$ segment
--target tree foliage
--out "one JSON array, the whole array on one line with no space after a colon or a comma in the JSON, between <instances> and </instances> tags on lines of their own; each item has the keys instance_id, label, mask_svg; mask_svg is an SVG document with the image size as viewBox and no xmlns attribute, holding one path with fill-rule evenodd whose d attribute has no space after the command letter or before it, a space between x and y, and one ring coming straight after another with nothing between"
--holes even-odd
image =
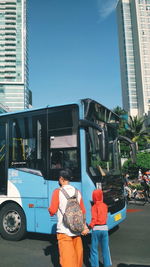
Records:
<instances>
[{"instance_id":1,"label":"tree foliage","mask_svg":"<svg viewBox=\"0 0 150 267\"><path fill-rule=\"evenodd\" d=\"M121 121L119 127L119 135L121 135L125 136L129 138L134 142L136 143L136 147L137 151L143 150L147 148L150 143L150 137L149 130L147 129L145 129L145 119L144 117L138 118L136 115L135 117L129 116L128 118L127 112L123 109L121 107L118 106L112 110L121 118ZM129 147L123 144L121 144L121 153L123 157L129 156Z\"/></svg>"},{"instance_id":2,"label":"tree foliage","mask_svg":"<svg viewBox=\"0 0 150 267\"><path fill-rule=\"evenodd\" d=\"M125 110L118 106L116 106L113 110L114 114L115 112L120 118L122 114L123 115L127 114L127 112Z\"/></svg>"},{"instance_id":3,"label":"tree foliage","mask_svg":"<svg viewBox=\"0 0 150 267\"><path fill-rule=\"evenodd\" d=\"M140 168L142 172L144 172L148 170L150 170L150 153L146 152L141 152L137 153L137 158L136 163L133 164L131 161L131 159L126 160L123 166L122 171L125 173L129 173L130 177L135 178L139 177L138 176L138 172Z\"/></svg>"}]
</instances>

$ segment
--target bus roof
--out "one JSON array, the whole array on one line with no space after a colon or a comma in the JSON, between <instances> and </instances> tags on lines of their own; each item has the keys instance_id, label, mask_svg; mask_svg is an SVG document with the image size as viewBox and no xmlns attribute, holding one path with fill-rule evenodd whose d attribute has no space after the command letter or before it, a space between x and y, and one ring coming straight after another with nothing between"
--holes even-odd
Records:
<instances>
[{"instance_id":1,"label":"bus roof","mask_svg":"<svg viewBox=\"0 0 150 267\"><path fill-rule=\"evenodd\" d=\"M111 110L104 106L100 103L96 101L89 98L85 98L87 99L81 99L78 101L77 101L70 103L65 103L64 105L64 103L52 106L48 105L44 107L37 108L33 108L21 110L20 111L12 112L1 113L0 116L1 117L12 115L18 114L18 115L23 113L41 110L52 108L60 107L62 106L75 105L75 104L80 106L81 104L82 106L82 103L86 104L88 107L91 103L92 104L96 105L102 109L100 110L107 111L107 114L114 114L112 115L116 118L114 119L119 122L120 119L118 115ZM86 111L87 113L87 110Z\"/></svg>"}]
</instances>

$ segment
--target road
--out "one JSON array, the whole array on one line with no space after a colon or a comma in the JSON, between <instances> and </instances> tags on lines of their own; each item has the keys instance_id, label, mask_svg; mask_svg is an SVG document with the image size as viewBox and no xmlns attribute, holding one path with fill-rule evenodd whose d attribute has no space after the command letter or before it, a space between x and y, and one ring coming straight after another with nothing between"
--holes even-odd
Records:
<instances>
[{"instance_id":1,"label":"road","mask_svg":"<svg viewBox=\"0 0 150 267\"><path fill-rule=\"evenodd\" d=\"M130 204L128 208L127 219L120 225L118 229L110 232L110 248L112 257L113 267L150 267L150 204L146 204L144 207L140 205L134 205ZM24 240L18 242L14 242L3 240L0 236L0 267L34 267L32 266L41 267L59 267L59 259L56 242L55 236L35 234L29 233ZM90 235L83 239L84 249L84 267L90 267L89 260L90 239Z\"/></svg>"},{"instance_id":2,"label":"road","mask_svg":"<svg viewBox=\"0 0 150 267\"><path fill-rule=\"evenodd\" d=\"M150 223L149 225L150 219L150 204L146 204L144 207L139 204L134 205L129 205L128 208L127 218L120 226L118 230L110 235L110 246L113 263L113 267L146 267L144 266L150 267Z\"/></svg>"}]
</instances>

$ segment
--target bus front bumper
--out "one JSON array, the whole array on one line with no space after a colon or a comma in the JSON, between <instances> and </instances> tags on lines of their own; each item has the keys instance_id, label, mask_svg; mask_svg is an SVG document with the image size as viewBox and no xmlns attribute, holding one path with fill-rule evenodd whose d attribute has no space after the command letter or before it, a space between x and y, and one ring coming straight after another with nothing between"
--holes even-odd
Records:
<instances>
[{"instance_id":1,"label":"bus front bumper","mask_svg":"<svg viewBox=\"0 0 150 267\"><path fill-rule=\"evenodd\" d=\"M108 220L107 222L109 230L113 228L119 224L123 221L125 220L126 216L126 205L122 210L117 212L113 214L109 213L108 216Z\"/></svg>"}]
</instances>

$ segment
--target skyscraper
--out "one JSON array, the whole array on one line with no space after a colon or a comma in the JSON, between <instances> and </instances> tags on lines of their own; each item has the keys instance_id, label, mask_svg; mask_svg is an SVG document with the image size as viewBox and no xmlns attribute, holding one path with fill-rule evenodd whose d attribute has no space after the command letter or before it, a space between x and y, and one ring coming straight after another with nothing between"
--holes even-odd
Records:
<instances>
[{"instance_id":1,"label":"skyscraper","mask_svg":"<svg viewBox=\"0 0 150 267\"><path fill-rule=\"evenodd\" d=\"M1 0L0 3L0 103L9 108L10 111L15 111L24 109L29 107L31 103L31 93L28 88L28 69L27 46L27 42L26 11L26 0Z\"/></svg>"},{"instance_id":2,"label":"skyscraper","mask_svg":"<svg viewBox=\"0 0 150 267\"><path fill-rule=\"evenodd\" d=\"M150 0L119 0L117 7L117 16L118 26L119 42L120 58L121 74L122 92L123 108L130 113L131 116L142 116L150 111Z\"/></svg>"}]
</instances>

